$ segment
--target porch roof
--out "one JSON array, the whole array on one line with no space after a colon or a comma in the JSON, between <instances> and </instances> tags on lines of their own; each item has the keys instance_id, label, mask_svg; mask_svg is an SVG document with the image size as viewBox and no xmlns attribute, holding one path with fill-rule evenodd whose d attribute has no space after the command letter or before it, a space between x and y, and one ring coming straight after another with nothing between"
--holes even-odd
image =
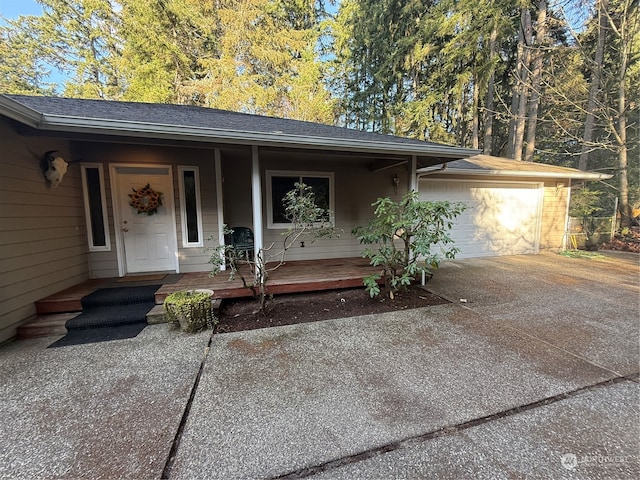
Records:
<instances>
[{"instance_id":1,"label":"porch roof","mask_svg":"<svg viewBox=\"0 0 640 480\"><path fill-rule=\"evenodd\" d=\"M441 162L472 156L479 151L459 147L302 121L241 113L194 106L33 96L0 94L0 112L8 117L39 130L61 132L88 133L149 138L183 140L210 143L285 146L292 148L322 149L376 153L412 155L434 158ZM428 164L439 163L431 160Z\"/></svg>"}]
</instances>

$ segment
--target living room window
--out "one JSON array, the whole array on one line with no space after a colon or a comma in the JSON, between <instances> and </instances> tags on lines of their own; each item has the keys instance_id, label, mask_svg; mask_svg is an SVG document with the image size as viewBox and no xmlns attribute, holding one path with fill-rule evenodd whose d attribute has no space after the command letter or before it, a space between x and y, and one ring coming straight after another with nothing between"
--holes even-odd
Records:
<instances>
[{"instance_id":1,"label":"living room window","mask_svg":"<svg viewBox=\"0 0 640 480\"><path fill-rule=\"evenodd\" d=\"M311 188L315 196L315 204L319 207L334 212L334 174L330 172L304 172L282 171L266 171L267 189L267 212L268 216L267 227L272 229L287 228L290 226L290 221L286 217L283 199L288 192L294 189L296 183L303 183ZM331 219L327 218L319 218L318 221L328 221Z\"/></svg>"}]
</instances>

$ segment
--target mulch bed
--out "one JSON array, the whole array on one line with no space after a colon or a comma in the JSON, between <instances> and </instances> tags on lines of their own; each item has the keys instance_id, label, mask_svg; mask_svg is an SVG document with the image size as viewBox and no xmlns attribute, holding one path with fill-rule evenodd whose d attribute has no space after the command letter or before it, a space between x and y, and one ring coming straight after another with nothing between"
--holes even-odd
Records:
<instances>
[{"instance_id":1,"label":"mulch bed","mask_svg":"<svg viewBox=\"0 0 640 480\"><path fill-rule=\"evenodd\" d=\"M411 285L406 291L398 293L393 300L384 295L384 289L378 298L371 298L363 288L357 288L282 295L277 296L268 302L265 313L259 313L259 304L255 298L226 300L222 304L219 314L219 321L216 332L221 333L233 332L333 319L404 310L448 303L449 302L426 291L418 285Z\"/></svg>"},{"instance_id":2,"label":"mulch bed","mask_svg":"<svg viewBox=\"0 0 640 480\"><path fill-rule=\"evenodd\" d=\"M599 249L607 250L624 251L640 253L640 227L631 227L626 235L618 234L609 242L601 245Z\"/></svg>"}]
</instances>

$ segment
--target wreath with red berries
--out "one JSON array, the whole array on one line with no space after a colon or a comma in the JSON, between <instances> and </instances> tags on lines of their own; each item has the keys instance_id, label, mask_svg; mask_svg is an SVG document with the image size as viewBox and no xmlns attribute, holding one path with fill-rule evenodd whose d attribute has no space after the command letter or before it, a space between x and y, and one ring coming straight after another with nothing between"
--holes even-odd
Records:
<instances>
[{"instance_id":1,"label":"wreath with red berries","mask_svg":"<svg viewBox=\"0 0 640 480\"><path fill-rule=\"evenodd\" d=\"M133 192L127 195L130 197L129 205L136 209L138 214L143 214L152 215L157 212L158 208L162 205L161 193L154 191L149 184L140 189L132 188Z\"/></svg>"}]
</instances>

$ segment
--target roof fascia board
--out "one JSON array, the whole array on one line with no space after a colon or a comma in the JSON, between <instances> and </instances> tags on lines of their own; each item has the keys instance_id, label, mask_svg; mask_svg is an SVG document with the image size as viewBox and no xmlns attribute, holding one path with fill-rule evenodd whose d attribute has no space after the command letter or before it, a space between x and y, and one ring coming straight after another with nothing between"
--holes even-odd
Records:
<instances>
[{"instance_id":1,"label":"roof fascia board","mask_svg":"<svg viewBox=\"0 0 640 480\"><path fill-rule=\"evenodd\" d=\"M38 128L42 125L43 119L43 115L36 111L28 107L5 96L0 94L0 112L10 118L14 120L34 128Z\"/></svg>"},{"instance_id":2,"label":"roof fascia board","mask_svg":"<svg viewBox=\"0 0 640 480\"><path fill-rule=\"evenodd\" d=\"M131 121L118 121L51 115L45 115L38 127L44 130L97 133L139 137L144 136L152 136L156 138L187 139L215 143L229 143L246 142L250 144L289 146L295 145L308 148L317 148L352 151L368 151L382 153L394 152L399 153L416 154L422 156L438 156L454 159L465 158L478 154L479 151L465 148L442 145L425 144L424 148L418 148L414 145L398 143L331 138L274 133L195 127L185 127L162 124L149 124Z\"/></svg>"},{"instance_id":3,"label":"roof fascia board","mask_svg":"<svg viewBox=\"0 0 640 480\"><path fill-rule=\"evenodd\" d=\"M611 174L599 174L588 172L568 172L564 173L558 172L546 172L524 171L500 170L459 169L450 167L445 171L438 174L443 175L472 175L477 176L492 175L501 176L524 177L551 178L561 178L583 180L602 180L612 178ZM419 169L417 173L422 173Z\"/></svg>"}]
</instances>

